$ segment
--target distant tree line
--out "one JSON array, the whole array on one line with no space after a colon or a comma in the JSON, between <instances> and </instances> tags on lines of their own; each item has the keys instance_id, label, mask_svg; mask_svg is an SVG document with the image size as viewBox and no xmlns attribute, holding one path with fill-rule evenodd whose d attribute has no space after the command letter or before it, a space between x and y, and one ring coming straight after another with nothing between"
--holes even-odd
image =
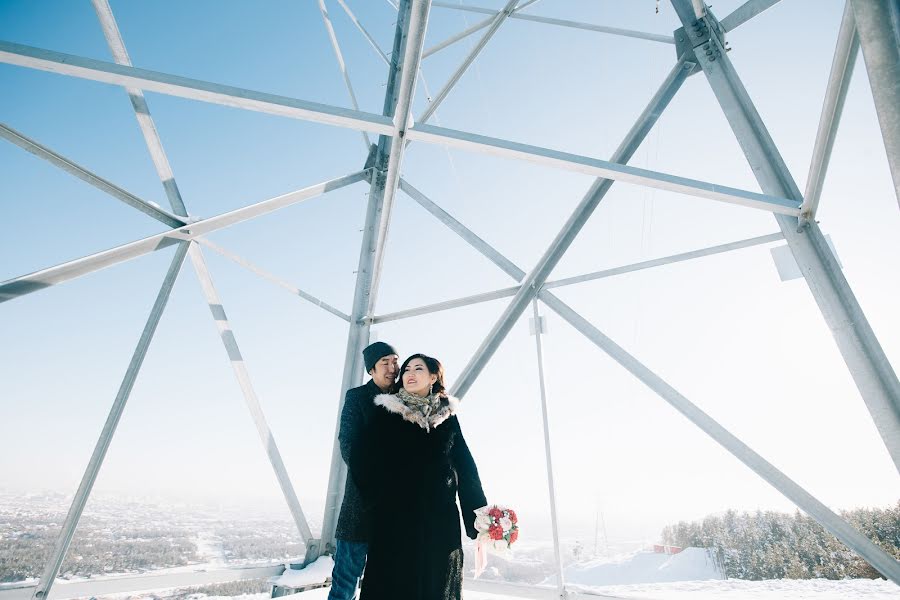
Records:
<instances>
[{"instance_id":1,"label":"distant tree line","mask_svg":"<svg viewBox=\"0 0 900 600\"><path fill-rule=\"evenodd\" d=\"M878 572L810 517L797 511L793 514L769 511L741 512L730 510L722 515L709 516L700 521L684 522L665 527L662 532L663 542L674 546L714 548L726 577L746 580L823 578L828 579L861 578L880 578ZM855 528L896 559L900 560L900 501L895 506L884 509L859 509L841 512L841 516Z\"/></svg>"}]
</instances>

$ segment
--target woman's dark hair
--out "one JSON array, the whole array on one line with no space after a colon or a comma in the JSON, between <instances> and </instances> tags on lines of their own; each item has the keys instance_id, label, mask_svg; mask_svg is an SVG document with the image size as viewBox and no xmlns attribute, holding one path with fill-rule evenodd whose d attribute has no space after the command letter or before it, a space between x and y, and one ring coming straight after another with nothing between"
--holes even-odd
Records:
<instances>
[{"instance_id":1,"label":"woman's dark hair","mask_svg":"<svg viewBox=\"0 0 900 600\"><path fill-rule=\"evenodd\" d=\"M403 386L403 375L409 363L413 360L418 358L424 362L429 374L438 376L432 387L432 392L443 396L447 395L444 385L444 370L440 361L435 358L419 353L410 356L404 361L400 368L398 381L394 383L391 393L397 393Z\"/></svg>"}]
</instances>

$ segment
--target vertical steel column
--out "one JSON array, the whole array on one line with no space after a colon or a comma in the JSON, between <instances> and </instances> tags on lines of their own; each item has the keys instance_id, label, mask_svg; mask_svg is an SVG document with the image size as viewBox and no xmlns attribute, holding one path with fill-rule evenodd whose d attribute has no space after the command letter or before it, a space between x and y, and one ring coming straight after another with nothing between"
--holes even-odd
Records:
<instances>
[{"instance_id":1,"label":"vertical steel column","mask_svg":"<svg viewBox=\"0 0 900 600\"><path fill-rule=\"evenodd\" d=\"M551 451L551 446L543 356L541 336L544 332L543 319L539 313L537 299L533 299L532 304L533 308L534 330L541 402L546 464L554 550L554 558L557 571L557 587L559 598L564 599L566 594L565 587L564 573L560 545L555 483Z\"/></svg>"},{"instance_id":2,"label":"vertical steel column","mask_svg":"<svg viewBox=\"0 0 900 600\"><path fill-rule=\"evenodd\" d=\"M900 205L900 109L900 26L900 3L896 0L849 0L855 15L857 28L871 87L898 202Z\"/></svg>"},{"instance_id":3,"label":"vertical steel column","mask_svg":"<svg viewBox=\"0 0 900 600\"><path fill-rule=\"evenodd\" d=\"M537 264L524 279L520 289L462 372L454 387L453 394L462 398L529 303L541 287L615 181L598 177ZM612 157L611 162L625 164L637 149L682 84L696 65L679 59Z\"/></svg>"},{"instance_id":4,"label":"vertical steel column","mask_svg":"<svg viewBox=\"0 0 900 600\"><path fill-rule=\"evenodd\" d=\"M774 215L836 341L839 349L896 467L900 471L900 383L817 224L813 220L799 228L795 219L782 215ZM694 19L691 0L671 0L691 40L695 54L764 193L800 200L800 192L725 51L717 33L716 21L710 14L699 20Z\"/></svg>"},{"instance_id":5,"label":"vertical steel column","mask_svg":"<svg viewBox=\"0 0 900 600\"><path fill-rule=\"evenodd\" d=\"M88 499L113 437L147 352L186 256L190 242L182 242L178 246L127 370L74 498L51 556L32 595L32 600L43 600L47 598L61 567Z\"/></svg>"},{"instance_id":6,"label":"vertical steel column","mask_svg":"<svg viewBox=\"0 0 900 600\"><path fill-rule=\"evenodd\" d=\"M363 320L372 310L370 301L376 250L379 242L377 234L382 212L385 189L385 173L393 141L390 137L381 135L378 142L358 266L345 359L345 366L341 387L333 445L331 464L321 536L323 550L333 549L335 532L346 483L347 471L341 455L338 437L340 426L340 415L347 390L360 384L365 374L360 352L367 344L369 337L369 325ZM399 10L383 111L384 116L394 117L399 94L399 83L411 12L411 0L402 0Z\"/></svg>"}]
</instances>

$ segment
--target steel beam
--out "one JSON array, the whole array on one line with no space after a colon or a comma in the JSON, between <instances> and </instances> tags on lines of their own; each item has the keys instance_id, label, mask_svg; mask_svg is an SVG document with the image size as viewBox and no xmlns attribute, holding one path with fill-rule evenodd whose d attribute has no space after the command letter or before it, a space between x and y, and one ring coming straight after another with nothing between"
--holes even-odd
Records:
<instances>
[{"instance_id":1,"label":"steel beam","mask_svg":"<svg viewBox=\"0 0 900 600\"><path fill-rule=\"evenodd\" d=\"M341 388L338 403L329 479L326 495L322 529L322 550L334 550L335 531L347 481L347 469L342 457L339 444L340 418L346 391L362 382L364 371L360 352L369 342L369 326L364 320L374 309L373 283L378 265L374 259L385 239L378 237L383 232L379 225L383 221L385 185L385 171L388 167L390 153L393 146L391 138L383 135L379 140L376 152L358 265ZM389 68L383 112L386 119L391 120L396 116L400 95L400 80L405 69L404 60L413 11L412 0L402 0L398 10L398 18L395 32L391 64Z\"/></svg>"},{"instance_id":2,"label":"steel beam","mask_svg":"<svg viewBox=\"0 0 900 600\"><path fill-rule=\"evenodd\" d=\"M813 220L799 230L795 220L776 214L776 219L837 343L839 349L896 467L900 471L900 383L817 224ZM716 35L711 35L706 41L694 40L695 54L763 190L791 198L800 198L800 193L783 160ZM900 564L892 560L886 565L881 556L827 519L819 522L881 572L900 584ZM689 0L671 0L686 30L691 29L696 22L689 12ZM707 15L707 29L715 29L714 17ZM712 51L709 55L704 47L708 44Z\"/></svg>"},{"instance_id":3,"label":"steel beam","mask_svg":"<svg viewBox=\"0 0 900 600\"><path fill-rule=\"evenodd\" d=\"M359 107L357 99L349 77L349 73L347 68L326 6L324 0L318 0L319 8L334 52L346 87L354 110L359 111ZM365 147L367 153L371 143L367 133L363 130L362 135Z\"/></svg>"},{"instance_id":4,"label":"steel beam","mask_svg":"<svg viewBox=\"0 0 900 600\"><path fill-rule=\"evenodd\" d=\"M171 213L150 202L140 198L48 148L29 138L4 124L0 124L0 136L30 153L47 161L79 179L133 207L170 227L175 228L185 225L188 221L180 216Z\"/></svg>"},{"instance_id":5,"label":"steel beam","mask_svg":"<svg viewBox=\"0 0 900 600\"><path fill-rule=\"evenodd\" d=\"M745 239L686 252L558 280L550 280L543 285L542 289L560 287L699 258L781 240L785 237L778 231L777 233ZM435 217L517 281L521 281L526 276L524 272L480 237L465 226L405 180L401 178L401 189ZM391 313L374 316L370 322L374 324L402 319L494 300L515 295L521 287L517 285L511 287Z\"/></svg>"},{"instance_id":6,"label":"steel beam","mask_svg":"<svg viewBox=\"0 0 900 600\"><path fill-rule=\"evenodd\" d=\"M489 246L484 240L473 233L428 198L420 191L403 179L400 180L400 189L453 231L484 252L488 252L490 260L505 270L512 270L519 273L515 280L519 281L525 276L525 272L520 270L501 254Z\"/></svg>"},{"instance_id":7,"label":"steel beam","mask_svg":"<svg viewBox=\"0 0 900 600\"><path fill-rule=\"evenodd\" d=\"M848 1L845 6L820 119L810 165L800 217L800 226L804 225L815 216L846 96L859 48L859 40L856 31L852 8Z\"/></svg>"},{"instance_id":8,"label":"steel beam","mask_svg":"<svg viewBox=\"0 0 900 600\"><path fill-rule=\"evenodd\" d=\"M860 554L883 573L896 573L900 568L896 561L802 488L683 396L661 378L619 346L551 292L544 289L538 293L539 299L646 385L737 458L806 512L818 520L840 539L855 549L861 549ZM468 230L468 235L462 237L491 261L497 251L483 243L478 245L470 240L481 239L458 222L458 227ZM521 270L514 265L510 268L500 263L494 262L516 280Z\"/></svg>"},{"instance_id":9,"label":"steel beam","mask_svg":"<svg viewBox=\"0 0 900 600\"><path fill-rule=\"evenodd\" d=\"M252 384L247 368L233 332L211 278L201 250L197 245L191 244L190 257L204 294L242 393L281 489L302 539L308 544L313 538L306 518L303 512L287 471ZM311 550L307 547L307 554Z\"/></svg>"},{"instance_id":10,"label":"steel beam","mask_svg":"<svg viewBox=\"0 0 900 600\"><path fill-rule=\"evenodd\" d=\"M782 240L784 239L783 234L779 232L699 249L659 258L642 261L628 265L612 268L572 277L549 281L544 284L543 289L550 289L609 277L622 274L695 259Z\"/></svg>"},{"instance_id":11,"label":"steel beam","mask_svg":"<svg viewBox=\"0 0 900 600\"><path fill-rule=\"evenodd\" d=\"M424 50L422 57L423 59L449 46L490 25L494 20L503 11L496 11L491 16L431 47ZM515 7L509 16L511 16L536 2L538 0L528 0L519 6Z\"/></svg>"},{"instance_id":12,"label":"steel beam","mask_svg":"<svg viewBox=\"0 0 900 600\"><path fill-rule=\"evenodd\" d=\"M669 256L640 262L563 279L547 281L541 288L543 290L566 286L685 261L782 240L784 236L779 232ZM373 316L369 322L375 324L403 319L481 303L514 296L522 287L517 285L509 287L396 312ZM510 269L498 261L493 261L508 273L521 273L513 278L519 282L525 274L514 264ZM478 247L476 242L463 236L471 245ZM496 252L492 247L486 245L491 252Z\"/></svg>"},{"instance_id":13,"label":"steel beam","mask_svg":"<svg viewBox=\"0 0 900 600\"><path fill-rule=\"evenodd\" d=\"M422 59L426 58L439 51L469 36L470 35L487 27L494 21L495 16L491 16L448 38L423 51Z\"/></svg>"},{"instance_id":14,"label":"steel beam","mask_svg":"<svg viewBox=\"0 0 900 600\"><path fill-rule=\"evenodd\" d=\"M522 286L462 372L454 387L453 394L460 397L464 395L546 279L612 185L612 179L597 179L535 267L523 280ZM620 163L627 162L650 130L694 66L680 60L672 69L660 88L651 100L613 156L613 161Z\"/></svg>"},{"instance_id":15,"label":"steel beam","mask_svg":"<svg viewBox=\"0 0 900 600\"><path fill-rule=\"evenodd\" d=\"M404 130L404 140L418 140L487 153L493 155L513 158L564 169L648 186L795 216L799 214L799 202L676 176L617 164L610 162L510 141L425 124L421 119L421 124ZM331 107L325 107L346 113L353 113L357 123L366 122L369 130L394 135L394 126L388 131L377 125L384 122L386 117ZM221 103L232 104L227 98L232 98L235 106L255 110L262 106L259 102L247 103L223 93ZM85 69L73 71L64 69L65 74L80 76L79 73L96 73ZM430 105L423 118L429 117L439 104L438 99ZM134 77L118 81L120 85L135 84ZM167 92L149 85L144 88L180 95L171 89ZM74 60L108 64L77 57L69 57ZM349 127L347 120L330 123ZM10 53L0 51L0 63ZM132 67L112 65L117 68L136 70ZM217 102L209 97L196 97L202 100ZM0 49L10 44L0 41ZM259 94L244 89L243 94ZM241 92L238 88L230 88L233 93ZM297 116L285 113L274 113L286 116Z\"/></svg>"},{"instance_id":16,"label":"steel beam","mask_svg":"<svg viewBox=\"0 0 900 600\"><path fill-rule=\"evenodd\" d=\"M400 172L406 146L403 142L412 121L412 107L430 9L430 0L413 0L398 87L396 104L393 116L394 130L392 134L393 139L387 161L381 212L378 228L371 283L369 304L370 314L377 296L384 257L384 249L389 229L393 203L399 182Z\"/></svg>"},{"instance_id":17,"label":"steel beam","mask_svg":"<svg viewBox=\"0 0 900 600\"><path fill-rule=\"evenodd\" d=\"M859 37L889 165L893 180L897 200L900 205L900 112L898 108L900 104L900 4L895 0L849 0L854 12L856 25Z\"/></svg>"},{"instance_id":18,"label":"steel beam","mask_svg":"<svg viewBox=\"0 0 900 600\"><path fill-rule=\"evenodd\" d=\"M192 262L231 360L233 368L282 491L299 532L308 550L312 542L310 530L277 447L250 382L249 375L232 332L225 316L224 309L218 300L209 271L199 247L191 245L190 251ZM174 175L141 89L127 89L137 119L153 162L173 209L177 213L186 217L188 213L175 180ZM92 0L109 46L117 64L131 66L129 57L115 19L107 0Z\"/></svg>"},{"instance_id":19,"label":"steel beam","mask_svg":"<svg viewBox=\"0 0 900 600\"><path fill-rule=\"evenodd\" d=\"M560 541L555 482L552 457L547 396L544 368L542 337L544 333L543 319L539 312L537 299L535 297L532 302L537 365L545 452L546 469L554 551L554 561L557 573L557 590L560 598L566 598L564 571Z\"/></svg>"},{"instance_id":20,"label":"steel beam","mask_svg":"<svg viewBox=\"0 0 900 600\"><path fill-rule=\"evenodd\" d=\"M371 325L404 319L408 318L472 305L514 296L519 291L520 285L489 292L472 295L452 300L445 301L405 310L371 317L365 320Z\"/></svg>"},{"instance_id":21,"label":"steel beam","mask_svg":"<svg viewBox=\"0 0 900 600\"><path fill-rule=\"evenodd\" d=\"M186 216L187 212L175 181L173 172L169 163L142 91L138 88L126 87L137 120L155 168L173 209L177 214ZM117 64L131 67L132 64L117 24L107 0L91 0L108 45Z\"/></svg>"},{"instance_id":22,"label":"steel beam","mask_svg":"<svg viewBox=\"0 0 900 600\"><path fill-rule=\"evenodd\" d=\"M407 131L406 138L413 141L424 141L501 157L527 161L536 164L644 186L797 217L801 200L757 193L626 165L614 159L607 161L506 140L424 124L418 124Z\"/></svg>"},{"instance_id":23,"label":"steel beam","mask_svg":"<svg viewBox=\"0 0 900 600\"><path fill-rule=\"evenodd\" d=\"M383 116L354 110L214 83L67 54L8 42L0 40L0 62L147 91L151 91L200 101L375 133L390 135L393 131L392 122Z\"/></svg>"},{"instance_id":24,"label":"steel beam","mask_svg":"<svg viewBox=\"0 0 900 600\"><path fill-rule=\"evenodd\" d=\"M343 320L349 322L350 317L341 311L318 298L268 272L238 255L204 238L197 238L195 241L226 258L265 279L273 283L295 295L321 308Z\"/></svg>"},{"instance_id":25,"label":"steel beam","mask_svg":"<svg viewBox=\"0 0 900 600\"><path fill-rule=\"evenodd\" d=\"M549 291L545 289L539 292L538 296L544 303L655 392L736 457L762 477L806 512L818 520L840 539L866 551L864 558L872 557L875 562L869 561L884 573L889 572L892 566L899 567L895 561L829 509L693 404L644 365L628 353ZM510 263L511 267L492 258L498 253L485 242L472 243L481 239L456 220L454 231L461 228L468 232L462 238L506 272L511 277L518 280L521 269Z\"/></svg>"},{"instance_id":26,"label":"steel beam","mask_svg":"<svg viewBox=\"0 0 900 600\"><path fill-rule=\"evenodd\" d=\"M896 467L900 471L900 383L817 224L813 221L799 229L796 220L777 214L776 219L835 339L839 349ZM801 199L799 190L716 34L692 39L696 57L763 191L788 198ZM692 30L695 22L687 0L671 0L686 30ZM714 15L707 15L705 25L708 30L715 30Z\"/></svg>"},{"instance_id":27,"label":"steel beam","mask_svg":"<svg viewBox=\"0 0 900 600\"><path fill-rule=\"evenodd\" d=\"M277 210L366 179L369 171L361 171L347 176L328 181L213 217L104 251L5 281L0 283L0 303L14 299L87 274L176 244L180 241L187 241L212 232Z\"/></svg>"},{"instance_id":28,"label":"steel beam","mask_svg":"<svg viewBox=\"0 0 900 600\"><path fill-rule=\"evenodd\" d=\"M66 518L51 555L43 571L39 581L32 591L31 598L35 600L47 599L64 560L74 534L128 400L150 344L152 340L188 251L189 242L181 242L178 247L164 279L114 401L68 512Z\"/></svg>"},{"instance_id":29,"label":"steel beam","mask_svg":"<svg viewBox=\"0 0 900 600\"><path fill-rule=\"evenodd\" d=\"M722 19L721 24L725 31L731 31L742 24L758 15L779 2L779 0L749 0Z\"/></svg>"},{"instance_id":30,"label":"steel beam","mask_svg":"<svg viewBox=\"0 0 900 600\"><path fill-rule=\"evenodd\" d=\"M457 69L451 76L418 119L417 123L425 124L434 113L466 71L510 14L519 0L508 0L503 9L493 17L493 20L487 30Z\"/></svg>"},{"instance_id":31,"label":"steel beam","mask_svg":"<svg viewBox=\"0 0 900 600\"><path fill-rule=\"evenodd\" d=\"M674 37L638 31L592 24L582 22L546 17L517 12L532 2L526 2L522 7L510 15L509 18L554 25L622 36L670 44L674 44ZM493 15L498 12L494 9L436 1L432 6L443 8Z\"/></svg>"},{"instance_id":32,"label":"steel beam","mask_svg":"<svg viewBox=\"0 0 900 600\"><path fill-rule=\"evenodd\" d=\"M370 45L382 59L389 68L391 64L390 60L387 56L380 48L374 39L343 0L337 0L339 4L357 28L363 35L369 43Z\"/></svg>"},{"instance_id":33,"label":"steel beam","mask_svg":"<svg viewBox=\"0 0 900 600\"><path fill-rule=\"evenodd\" d=\"M885 576L900 584L900 564L872 541L855 529L834 512L695 405L666 382L551 293L546 290L539 295L542 301L632 374L748 467L769 483L801 509L816 520Z\"/></svg>"}]
</instances>

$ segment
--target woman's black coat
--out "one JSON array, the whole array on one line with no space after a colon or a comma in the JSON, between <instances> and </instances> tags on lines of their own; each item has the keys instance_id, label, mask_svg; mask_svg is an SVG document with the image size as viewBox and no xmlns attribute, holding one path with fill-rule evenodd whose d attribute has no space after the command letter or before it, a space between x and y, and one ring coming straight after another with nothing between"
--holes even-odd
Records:
<instances>
[{"instance_id":1,"label":"woman's black coat","mask_svg":"<svg viewBox=\"0 0 900 600\"><path fill-rule=\"evenodd\" d=\"M360 600L449 600L461 598L463 567L461 543L460 514L456 501L458 493L467 536L475 539L474 510L487 504L476 467L455 414L458 401L454 398L444 399L441 407L426 420L408 408L395 395L381 394L374 399L377 409L360 435L351 457L350 472L359 489L363 501L370 509L372 528Z\"/></svg>"}]
</instances>

